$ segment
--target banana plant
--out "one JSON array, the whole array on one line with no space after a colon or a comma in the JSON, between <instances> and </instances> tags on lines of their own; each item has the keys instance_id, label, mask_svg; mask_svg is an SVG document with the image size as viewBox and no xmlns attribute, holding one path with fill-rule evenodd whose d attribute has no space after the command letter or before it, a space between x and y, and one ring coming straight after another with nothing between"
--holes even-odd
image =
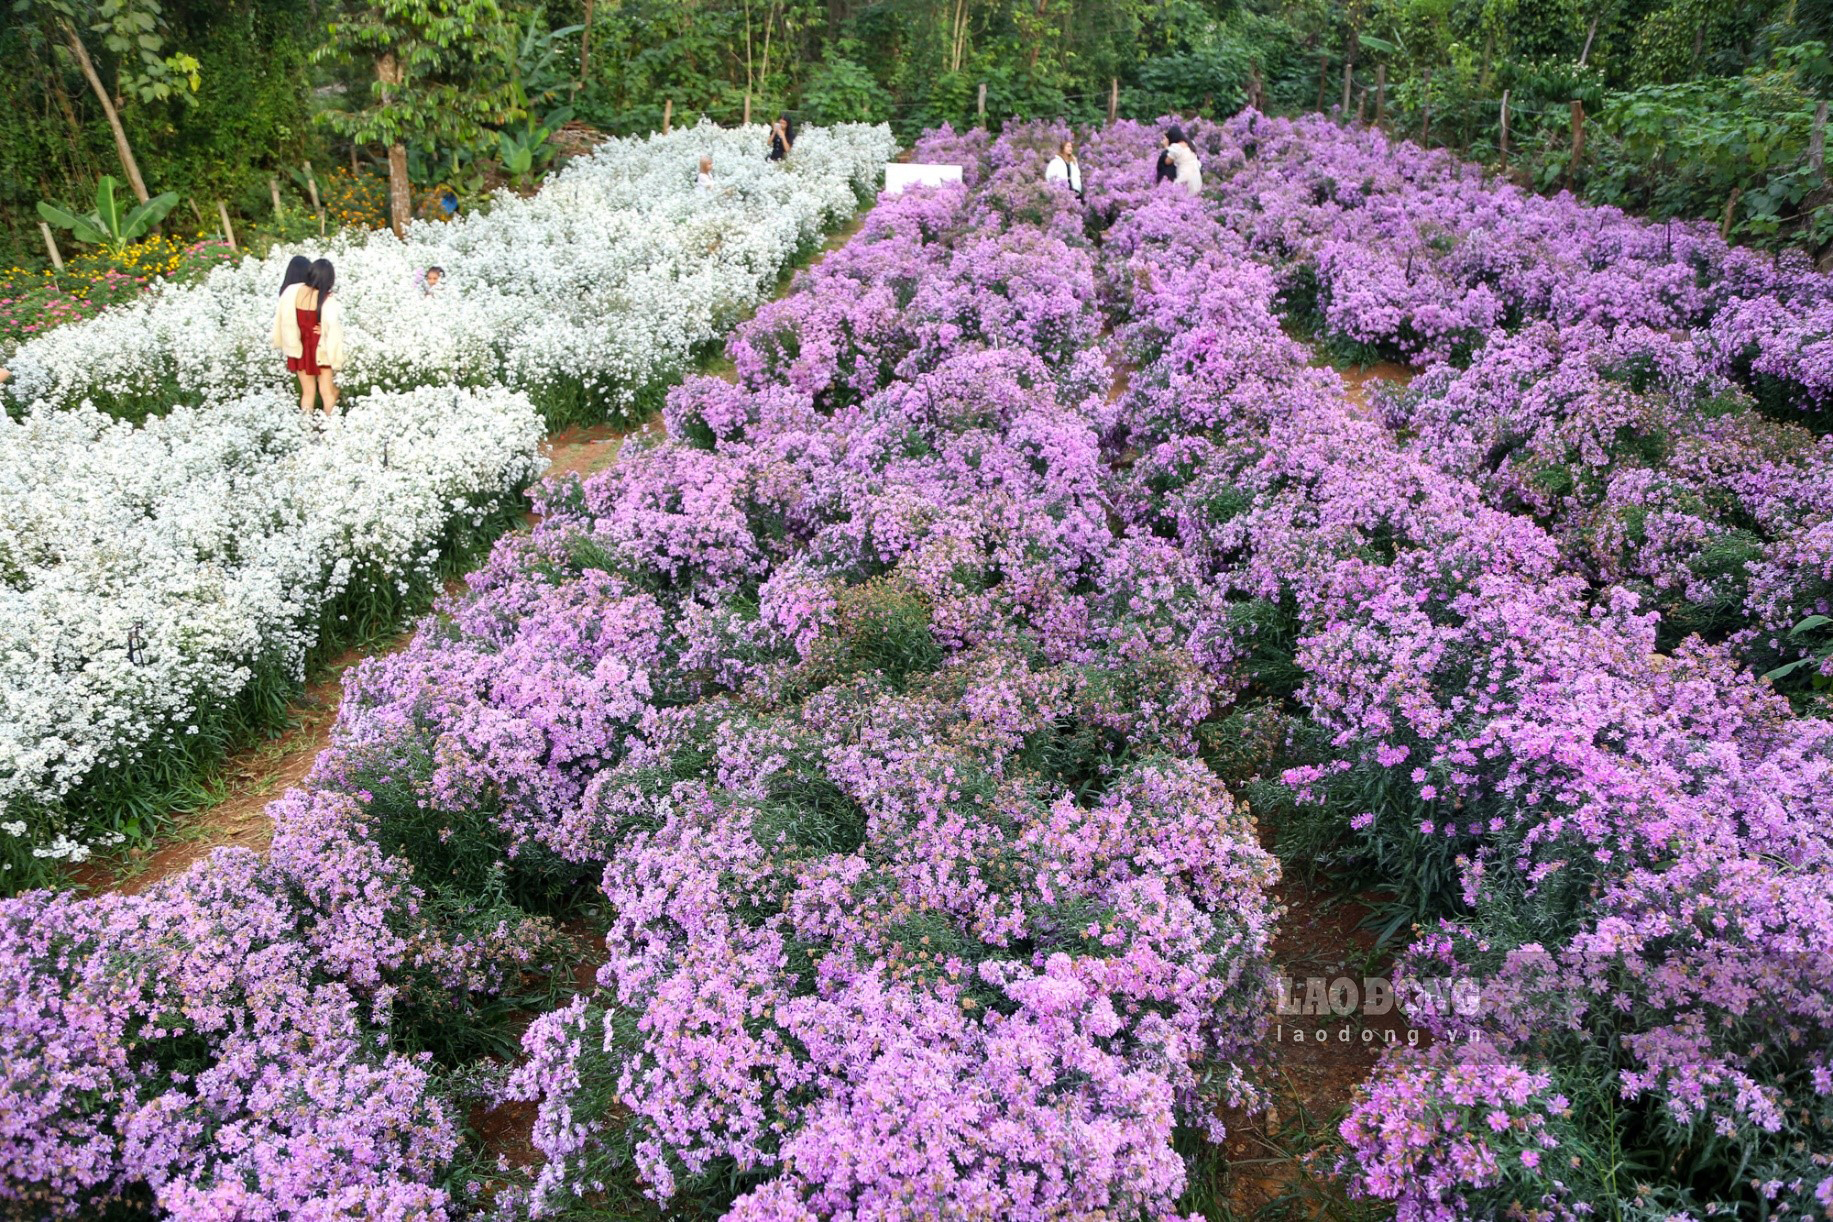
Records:
<instances>
[{"instance_id":1,"label":"banana plant","mask_svg":"<svg viewBox=\"0 0 1833 1222\"><path fill-rule=\"evenodd\" d=\"M572 117L572 109L563 107L548 114L543 122L537 123L531 119L521 131L505 129L498 132L499 147L498 158L504 172L518 185L524 185L530 177L553 157L555 151L549 139Z\"/></svg>"},{"instance_id":2,"label":"banana plant","mask_svg":"<svg viewBox=\"0 0 1833 1222\"><path fill-rule=\"evenodd\" d=\"M37 206L40 216L49 223L70 231L80 243L109 247L115 254L144 237L165 218L180 199L176 192L166 192L124 212L117 194L118 182L110 175L103 175L97 187L95 212L85 215L78 215L41 200Z\"/></svg>"}]
</instances>

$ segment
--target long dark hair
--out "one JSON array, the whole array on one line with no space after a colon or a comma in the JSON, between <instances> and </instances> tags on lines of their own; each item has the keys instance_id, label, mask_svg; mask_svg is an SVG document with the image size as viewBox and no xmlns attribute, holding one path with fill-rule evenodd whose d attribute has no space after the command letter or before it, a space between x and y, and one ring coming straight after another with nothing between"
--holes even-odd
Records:
<instances>
[{"instance_id":1,"label":"long dark hair","mask_svg":"<svg viewBox=\"0 0 1833 1222\"><path fill-rule=\"evenodd\" d=\"M313 261L302 255L295 255L289 262L285 270L279 292L284 293L286 289L296 284L303 283L306 279Z\"/></svg>"},{"instance_id":2,"label":"long dark hair","mask_svg":"<svg viewBox=\"0 0 1833 1222\"><path fill-rule=\"evenodd\" d=\"M324 302L332 293L335 282L335 268L329 259L320 258L311 263L303 283L318 294L318 305L321 309Z\"/></svg>"},{"instance_id":3,"label":"long dark hair","mask_svg":"<svg viewBox=\"0 0 1833 1222\"><path fill-rule=\"evenodd\" d=\"M792 145L796 135L793 121L788 114L782 113L777 117L783 126L782 135L785 142Z\"/></svg>"},{"instance_id":4,"label":"long dark hair","mask_svg":"<svg viewBox=\"0 0 1833 1222\"><path fill-rule=\"evenodd\" d=\"M1188 147L1189 143L1180 125L1172 124L1165 133L1168 144L1185 143Z\"/></svg>"}]
</instances>

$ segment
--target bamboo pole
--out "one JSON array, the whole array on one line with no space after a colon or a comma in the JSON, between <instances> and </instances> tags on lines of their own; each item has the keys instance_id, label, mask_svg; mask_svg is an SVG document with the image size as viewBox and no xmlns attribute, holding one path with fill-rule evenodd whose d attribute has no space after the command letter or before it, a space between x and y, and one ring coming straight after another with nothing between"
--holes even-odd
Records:
<instances>
[{"instance_id":1,"label":"bamboo pole","mask_svg":"<svg viewBox=\"0 0 1833 1222\"><path fill-rule=\"evenodd\" d=\"M984 127L986 120L986 100L987 86L983 80L978 87L976 112L978 125Z\"/></svg>"},{"instance_id":2,"label":"bamboo pole","mask_svg":"<svg viewBox=\"0 0 1833 1222\"><path fill-rule=\"evenodd\" d=\"M1809 144L1808 161L1810 169L1817 178L1824 178L1825 142L1825 133L1828 117L1829 105L1826 100L1821 100L1817 106Z\"/></svg>"},{"instance_id":3,"label":"bamboo pole","mask_svg":"<svg viewBox=\"0 0 1833 1222\"><path fill-rule=\"evenodd\" d=\"M219 217L222 224L225 237L232 251L239 251L235 235L226 206L222 200L218 200L217 205Z\"/></svg>"},{"instance_id":4,"label":"bamboo pole","mask_svg":"<svg viewBox=\"0 0 1833 1222\"><path fill-rule=\"evenodd\" d=\"M665 100L662 124L662 134L666 135L670 133L671 129L672 115L672 97Z\"/></svg>"},{"instance_id":5,"label":"bamboo pole","mask_svg":"<svg viewBox=\"0 0 1833 1222\"><path fill-rule=\"evenodd\" d=\"M1568 188L1572 185L1584 148L1584 129L1585 117L1582 102L1575 99L1570 104L1571 152L1566 174Z\"/></svg>"},{"instance_id":6,"label":"bamboo pole","mask_svg":"<svg viewBox=\"0 0 1833 1222\"><path fill-rule=\"evenodd\" d=\"M279 186L277 176L270 175L269 182L272 203L276 220L281 218L283 210Z\"/></svg>"},{"instance_id":7,"label":"bamboo pole","mask_svg":"<svg viewBox=\"0 0 1833 1222\"><path fill-rule=\"evenodd\" d=\"M1510 91L1506 89L1502 92L1500 111L1500 125L1499 148L1501 167L1506 172L1508 162L1509 118L1509 105Z\"/></svg>"},{"instance_id":8,"label":"bamboo pole","mask_svg":"<svg viewBox=\"0 0 1833 1222\"><path fill-rule=\"evenodd\" d=\"M1353 61L1346 60L1343 69L1343 77L1342 96L1340 109L1344 120L1347 120L1353 85Z\"/></svg>"},{"instance_id":9,"label":"bamboo pole","mask_svg":"<svg viewBox=\"0 0 1833 1222\"><path fill-rule=\"evenodd\" d=\"M311 162L308 160L303 163L304 172L311 204L314 212L322 212L322 205L313 167Z\"/></svg>"},{"instance_id":10,"label":"bamboo pole","mask_svg":"<svg viewBox=\"0 0 1833 1222\"><path fill-rule=\"evenodd\" d=\"M53 266L56 270L61 272L64 268L64 263L60 252L56 243L52 229L47 223L41 220L39 226Z\"/></svg>"},{"instance_id":11,"label":"bamboo pole","mask_svg":"<svg viewBox=\"0 0 1833 1222\"><path fill-rule=\"evenodd\" d=\"M1729 240L1734 219L1736 206L1742 193L1742 187L1734 187L1729 194L1723 211L1720 228L1722 240Z\"/></svg>"},{"instance_id":12,"label":"bamboo pole","mask_svg":"<svg viewBox=\"0 0 1833 1222\"><path fill-rule=\"evenodd\" d=\"M748 88L744 97L742 125L750 126L752 119L752 93Z\"/></svg>"},{"instance_id":13,"label":"bamboo pole","mask_svg":"<svg viewBox=\"0 0 1833 1222\"><path fill-rule=\"evenodd\" d=\"M1117 122L1118 95L1118 77L1112 77L1110 81L1110 93L1108 102L1107 121L1110 126Z\"/></svg>"}]
</instances>

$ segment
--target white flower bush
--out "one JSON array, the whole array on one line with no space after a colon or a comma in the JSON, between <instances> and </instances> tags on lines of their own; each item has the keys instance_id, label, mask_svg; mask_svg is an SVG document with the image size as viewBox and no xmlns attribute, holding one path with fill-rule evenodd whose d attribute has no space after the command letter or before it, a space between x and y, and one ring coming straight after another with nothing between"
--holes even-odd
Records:
<instances>
[{"instance_id":1,"label":"white flower bush","mask_svg":"<svg viewBox=\"0 0 1833 1222\"><path fill-rule=\"evenodd\" d=\"M499 382L529 392L554 422L627 413L644 389L671 375L768 292L788 261L854 208L896 146L887 128L853 125L805 131L786 164L765 161L765 128L728 129L707 124L662 136L613 140L567 166L530 199L501 192L486 211L449 222L416 222L401 242L384 230L341 235L321 248L288 247L215 270L199 285L166 287L84 322L57 328L22 345L10 358L12 403L93 404L135 418L175 401L199 403L292 382L267 340L275 296L286 261L295 253L324 254L336 263L350 356L343 380L351 388ZM697 191L694 177L702 153L713 157L717 189ZM419 275L432 264L445 268L444 282L428 295Z\"/></svg>"},{"instance_id":2,"label":"white flower bush","mask_svg":"<svg viewBox=\"0 0 1833 1222\"><path fill-rule=\"evenodd\" d=\"M18 420L0 417L0 857L8 866L50 856L82 858L88 846L120 832L107 818L131 819L130 807L111 812L92 800L116 778L139 776L150 785L208 745L190 741L223 730L228 716L264 682L284 701L332 617L436 584L440 557L474 531L473 549L520 508L518 493L539 473L542 424L528 397L516 391L426 388L364 395L321 434L277 391L220 400L203 409L181 406L138 427L87 408L60 410L41 404ZM86 786L92 799L76 813L66 801Z\"/></svg>"},{"instance_id":3,"label":"white flower bush","mask_svg":"<svg viewBox=\"0 0 1833 1222\"><path fill-rule=\"evenodd\" d=\"M888 128L853 125L803 132L787 164L767 163L765 129L702 126L665 136L614 140L568 166L530 199L501 193L487 210L449 223L415 223L403 242L384 231L338 235L321 250L281 248L34 338L12 353L0 433L0 877L0 892L22 886L48 858L81 859L194 785L201 766L250 728L279 718L314 646L383 623L429 593L441 563L502 529L522 487L537 475L543 423L623 417L768 293L788 262L855 206L895 147ZM351 359L341 378L352 406L321 441L296 409L292 379L267 340L283 265L295 253L325 254L336 262ZM695 189L701 155L714 158L716 190ZM447 275L433 293L423 290L423 269L438 264Z\"/></svg>"}]
</instances>

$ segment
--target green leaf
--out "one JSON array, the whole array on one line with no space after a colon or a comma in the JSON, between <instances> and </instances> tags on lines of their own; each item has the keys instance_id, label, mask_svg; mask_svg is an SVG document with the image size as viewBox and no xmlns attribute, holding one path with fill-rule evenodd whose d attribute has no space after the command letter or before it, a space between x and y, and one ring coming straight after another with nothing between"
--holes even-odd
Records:
<instances>
[{"instance_id":1,"label":"green leaf","mask_svg":"<svg viewBox=\"0 0 1833 1222\"><path fill-rule=\"evenodd\" d=\"M174 192L165 192L136 207L126 218L122 237L127 241L135 241L146 235L154 226L158 225L179 201L179 195Z\"/></svg>"},{"instance_id":2,"label":"green leaf","mask_svg":"<svg viewBox=\"0 0 1833 1222\"><path fill-rule=\"evenodd\" d=\"M117 182L112 175L103 175L98 184L96 200L97 206L95 215L101 228L113 239L118 241L121 233L121 217L116 194Z\"/></svg>"},{"instance_id":3,"label":"green leaf","mask_svg":"<svg viewBox=\"0 0 1833 1222\"><path fill-rule=\"evenodd\" d=\"M1826 615L1814 614L1803 619L1790 630L1790 635L1798 635L1833 623L1833 618Z\"/></svg>"},{"instance_id":4,"label":"green leaf","mask_svg":"<svg viewBox=\"0 0 1833 1222\"><path fill-rule=\"evenodd\" d=\"M1779 680L1812 663L1816 659L1804 658L1783 665L1766 672L1761 678L1773 682Z\"/></svg>"}]
</instances>

